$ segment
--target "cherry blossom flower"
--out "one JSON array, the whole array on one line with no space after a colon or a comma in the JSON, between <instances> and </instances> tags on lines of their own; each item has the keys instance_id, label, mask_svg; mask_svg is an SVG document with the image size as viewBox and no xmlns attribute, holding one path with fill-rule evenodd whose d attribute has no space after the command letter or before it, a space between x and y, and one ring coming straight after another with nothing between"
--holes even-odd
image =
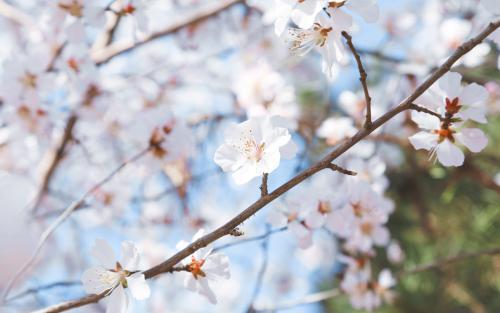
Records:
<instances>
[{"instance_id":1,"label":"cherry blossom flower","mask_svg":"<svg viewBox=\"0 0 500 313\"><path fill-rule=\"evenodd\" d=\"M100 3L97 1L71 0L58 0L51 3L52 9L54 12L53 16L55 20L68 23L68 38L71 42L80 43L85 40L85 30L84 26L87 25L97 28L103 27L106 21L105 10L105 4Z\"/></svg>"},{"instance_id":2,"label":"cherry blossom flower","mask_svg":"<svg viewBox=\"0 0 500 313\"><path fill-rule=\"evenodd\" d=\"M54 78L52 74L46 72L50 59L50 52L43 46L37 46L32 48L28 54L21 54L14 56L10 60L6 60L3 65L4 69L0 85L0 97L9 104L18 107L23 107L31 109L41 109L41 98L48 93L54 84Z\"/></svg>"},{"instance_id":3,"label":"cherry blossom flower","mask_svg":"<svg viewBox=\"0 0 500 313\"><path fill-rule=\"evenodd\" d=\"M412 112L412 118L420 127L426 129L408 138L416 150L422 149L430 151L430 159L436 157L439 162L444 166L452 166L456 167L462 165L464 161L464 154L459 147L456 146L457 141L468 148L472 152L477 153L481 151L487 146L488 140L482 130L475 128L466 128L458 129L441 122L437 117L424 113L416 112Z\"/></svg>"},{"instance_id":4,"label":"cherry blossom flower","mask_svg":"<svg viewBox=\"0 0 500 313\"><path fill-rule=\"evenodd\" d=\"M122 262L117 261L112 248L108 243L102 240L96 240L95 244L91 252L92 256L98 260L102 265L90 268L83 273L82 277L82 281L85 291L90 294L100 294L106 292L108 299L106 313L123 313L127 312L130 300L130 296L126 289L128 289L132 297L138 300L144 300L150 296L150 289L145 280L145 276L139 270L140 254L132 242L123 242L121 246L122 254Z\"/></svg>"},{"instance_id":5,"label":"cherry blossom flower","mask_svg":"<svg viewBox=\"0 0 500 313\"><path fill-rule=\"evenodd\" d=\"M396 283L395 279L389 270L385 269L380 272L377 281L372 281L371 276L371 267L366 258L355 259L351 257L344 256L338 260L347 264L348 266L340 286L344 292L348 295L351 305L356 309L362 309L372 311L382 305L382 302L390 302L394 299L394 294L391 289Z\"/></svg>"},{"instance_id":6,"label":"cherry blossom flower","mask_svg":"<svg viewBox=\"0 0 500 313\"><path fill-rule=\"evenodd\" d=\"M476 84L472 84L462 87L460 83L461 75L457 73L451 72L442 77L439 81L439 88L433 88L416 100L417 104L421 104L445 116L442 120L435 116L421 112L412 112L412 119L417 123L419 127L426 130L413 135L409 139L415 149L423 149L431 152L430 157L436 156L440 163L445 166L461 166L464 161L464 153L455 145L457 141L468 148L472 152L476 153L482 151L488 143L488 139L480 129L472 128L461 128L462 122L469 119L481 123L486 123L486 108L482 105L489 95L485 88Z\"/></svg>"},{"instance_id":7,"label":"cherry blossom flower","mask_svg":"<svg viewBox=\"0 0 500 313\"><path fill-rule=\"evenodd\" d=\"M349 29L352 25L352 17L340 10L329 11L329 17L325 12L318 16L318 21L313 24L311 28L306 29L290 28L287 33L286 41L288 42L291 51L299 56L303 56L316 47L319 51L323 58L323 70L331 79L334 75L334 63L343 61L346 58L344 45L342 41L342 37L341 32Z\"/></svg>"},{"instance_id":8,"label":"cherry blossom flower","mask_svg":"<svg viewBox=\"0 0 500 313\"><path fill-rule=\"evenodd\" d=\"M271 210L267 218L267 222L274 227L278 228L287 227L287 232L290 232L296 239L299 247L304 249L310 248L313 243L312 238L313 230L307 226L304 220L305 216L305 212L300 209L300 201L298 198L293 200L287 199L281 207Z\"/></svg>"},{"instance_id":9,"label":"cherry blossom flower","mask_svg":"<svg viewBox=\"0 0 500 313\"><path fill-rule=\"evenodd\" d=\"M390 262L396 264L400 263L404 260L405 256L403 251L401 247L398 243L398 242L393 240L387 247L387 257Z\"/></svg>"},{"instance_id":10,"label":"cherry blossom flower","mask_svg":"<svg viewBox=\"0 0 500 313\"><path fill-rule=\"evenodd\" d=\"M282 120L276 117L265 116L263 117L255 117L239 124L230 126L226 132L225 141L216 151L214 157L214 161L226 172L233 172L232 176L237 184L244 184L254 178L264 174L273 172L279 165L281 157L286 158L290 158L294 156L296 152L296 147L287 128L281 126Z\"/></svg>"},{"instance_id":11,"label":"cherry blossom flower","mask_svg":"<svg viewBox=\"0 0 500 313\"><path fill-rule=\"evenodd\" d=\"M290 19L300 28L305 29L312 27L316 17L320 11L324 8L329 1L327 0L305 0L301 1L293 0L275 0L276 10L278 14L275 23L275 33L279 36L283 33Z\"/></svg>"},{"instance_id":12,"label":"cherry blossom flower","mask_svg":"<svg viewBox=\"0 0 500 313\"><path fill-rule=\"evenodd\" d=\"M247 67L237 73L233 86L233 89L237 97L238 105L245 109L248 116L278 115L291 120L295 121L299 114L299 108L296 101L295 92L294 88L286 82L283 76L272 68L268 62L259 62L249 67Z\"/></svg>"},{"instance_id":13,"label":"cherry blossom flower","mask_svg":"<svg viewBox=\"0 0 500 313\"><path fill-rule=\"evenodd\" d=\"M323 122L316 132L317 136L321 138L325 138L328 145L335 145L339 143L339 142L356 134L357 130L354 126L353 119L346 117L330 117Z\"/></svg>"},{"instance_id":14,"label":"cherry blossom flower","mask_svg":"<svg viewBox=\"0 0 500 313\"><path fill-rule=\"evenodd\" d=\"M185 287L189 290L197 293L205 297L213 304L217 304L217 299L215 294L209 285L209 281L213 281L219 278L230 279L229 260L226 255L218 253L212 253L212 247L206 247L196 251L192 256L185 259L183 263L189 273L184 282ZM192 238L192 243L202 237L205 233L204 229L200 229ZM182 249L188 246L189 242L182 241L177 244L177 249Z\"/></svg>"},{"instance_id":15,"label":"cherry blossom flower","mask_svg":"<svg viewBox=\"0 0 500 313\"><path fill-rule=\"evenodd\" d=\"M145 13L145 12L148 7L148 3L151 0L129 0L123 1L120 5L120 7L116 9L117 12L120 16L129 17L129 16L134 17L138 30L142 32L147 32L149 23L148 18Z\"/></svg>"}]
</instances>

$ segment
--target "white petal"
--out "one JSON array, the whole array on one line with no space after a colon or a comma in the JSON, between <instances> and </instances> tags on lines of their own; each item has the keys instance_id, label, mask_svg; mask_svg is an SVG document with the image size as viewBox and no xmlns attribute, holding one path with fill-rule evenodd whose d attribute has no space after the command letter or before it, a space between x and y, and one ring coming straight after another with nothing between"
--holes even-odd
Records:
<instances>
[{"instance_id":1,"label":"white petal","mask_svg":"<svg viewBox=\"0 0 500 313\"><path fill-rule=\"evenodd\" d=\"M203 269L207 275L211 275L211 276L215 275L222 278L226 279L230 278L229 262L229 258L223 254L215 253L207 257L204 265Z\"/></svg>"},{"instance_id":2,"label":"white petal","mask_svg":"<svg viewBox=\"0 0 500 313\"><path fill-rule=\"evenodd\" d=\"M90 253L93 257L97 259L101 265L107 269L114 269L116 265L116 258L112 247L104 240L100 239L96 239L93 247Z\"/></svg>"},{"instance_id":3,"label":"white petal","mask_svg":"<svg viewBox=\"0 0 500 313\"><path fill-rule=\"evenodd\" d=\"M107 270L101 267L93 267L86 270L82 275L81 281L82 281L84 289L88 294L99 294L110 289L114 288L119 282L119 274Z\"/></svg>"},{"instance_id":4,"label":"white petal","mask_svg":"<svg viewBox=\"0 0 500 313\"><path fill-rule=\"evenodd\" d=\"M462 91L461 82L462 77L461 74L454 72L449 72L443 76L438 82L440 87L445 93L447 97L451 100L452 100L460 95Z\"/></svg>"},{"instance_id":5,"label":"white petal","mask_svg":"<svg viewBox=\"0 0 500 313\"><path fill-rule=\"evenodd\" d=\"M248 182L254 178L259 176L263 174L262 172L257 172L257 167L250 162L246 162L248 163L243 164L243 166L233 173L232 176L236 184L241 185L242 185Z\"/></svg>"},{"instance_id":6,"label":"white petal","mask_svg":"<svg viewBox=\"0 0 500 313\"><path fill-rule=\"evenodd\" d=\"M123 313L127 312L129 301L128 297L121 284L116 287L108 298L106 313Z\"/></svg>"},{"instance_id":7,"label":"white petal","mask_svg":"<svg viewBox=\"0 0 500 313\"><path fill-rule=\"evenodd\" d=\"M390 239L390 234L386 227L380 226L376 226L373 233L373 239L375 244L379 246L384 246L388 244Z\"/></svg>"},{"instance_id":8,"label":"white petal","mask_svg":"<svg viewBox=\"0 0 500 313\"><path fill-rule=\"evenodd\" d=\"M379 274L378 282L381 286L385 288L389 288L393 287L396 283L396 281L394 277L389 269L383 269Z\"/></svg>"},{"instance_id":9,"label":"white petal","mask_svg":"<svg viewBox=\"0 0 500 313\"><path fill-rule=\"evenodd\" d=\"M466 120L472 120L479 123L483 123L483 124L487 123L486 115L487 113L487 108L485 107L472 107L464 110L461 110L456 116L460 118L465 121Z\"/></svg>"},{"instance_id":10,"label":"white petal","mask_svg":"<svg viewBox=\"0 0 500 313\"><path fill-rule=\"evenodd\" d=\"M488 96L488 92L487 92L486 88L483 87L475 83L469 85L467 85L463 90L460 96L460 104L463 105L473 105L487 100Z\"/></svg>"},{"instance_id":11,"label":"white petal","mask_svg":"<svg viewBox=\"0 0 500 313\"><path fill-rule=\"evenodd\" d=\"M488 143L488 139L482 130L475 128L466 128L455 134L455 138L472 152L476 153L482 151L486 147Z\"/></svg>"},{"instance_id":12,"label":"white petal","mask_svg":"<svg viewBox=\"0 0 500 313\"><path fill-rule=\"evenodd\" d=\"M430 130L439 129L440 127L440 122L439 118L430 114L422 112L415 111L411 111L411 118L420 128Z\"/></svg>"},{"instance_id":13,"label":"white petal","mask_svg":"<svg viewBox=\"0 0 500 313\"><path fill-rule=\"evenodd\" d=\"M124 269L131 271L137 271L139 268L140 257L139 253L137 249L133 243L129 241L124 241L121 245L122 260L121 264Z\"/></svg>"},{"instance_id":14,"label":"white petal","mask_svg":"<svg viewBox=\"0 0 500 313\"><path fill-rule=\"evenodd\" d=\"M312 26L317 15L322 8L320 1L315 1L307 0L298 5L298 8L294 9L291 14L291 18L293 22L303 29L308 29Z\"/></svg>"},{"instance_id":15,"label":"white petal","mask_svg":"<svg viewBox=\"0 0 500 313\"><path fill-rule=\"evenodd\" d=\"M307 215L305 219L305 222L308 227L315 229L322 227L325 221L325 216L318 211L317 210L313 210L308 214Z\"/></svg>"},{"instance_id":16,"label":"white petal","mask_svg":"<svg viewBox=\"0 0 500 313\"><path fill-rule=\"evenodd\" d=\"M149 298L151 293L150 289L147 283L146 282L144 274L140 273L135 273L127 278L127 283L131 293L134 298L138 300L143 300Z\"/></svg>"},{"instance_id":17,"label":"white petal","mask_svg":"<svg viewBox=\"0 0 500 313\"><path fill-rule=\"evenodd\" d=\"M184 287L189 290L195 292L197 291L197 281L192 274L188 273L184 281Z\"/></svg>"},{"instance_id":18,"label":"white petal","mask_svg":"<svg viewBox=\"0 0 500 313\"><path fill-rule=\"evenodd\" d=\"M464 161L464 155L462 151L456 146L447 139L441 143L437 145L436 150L437 157L440 163L445 166L461 166Z\"/></svg>"},{"instance_id":19,"label":"white petal","mask_svg":"<svg viewBox=\"0 0 500 313\"><path fill-rule=\"evenodd\" d=\"M215 295L214 293L208 284L208 280L205 278L201 278L197 281L198 283L200 288L199 291L200 294L206 296L210 303L215 304L213 305L217 304L217 300Z\"/></svg>"},{"instance_id":20,"label":"white petal","mask_svg":"<svg viewBox=\"0 0 500 313\"><path fill-rule=\"evenodd\" d=\"M416 150L425 149L425 150L429 150L436 146L438 138L435 134L430 134L432 133L422 131L408 138L410 142Z\"/></svg>"},{"instance_id":21,"label":"white petal","mask_svg":"<svg viewBox=\"0 0 500 313\"><path fill-rule=\"evenodd\" d=\"M301 239L299 238L304 238L310 235L310 232L305 226L298 222L294 221L294 222L289 223L289 228L292 233L296 238Z\"/></svg>"},{"instance_id":22,"label":"white petal","mask_svg":"<svg viewBox=\"0 0 500 313\"><path fill-rule=\"evenodd\" d=\"M264 173L272 173L273 171L277 169L280 163L280 154L279 150L275 151L266 151L263 156L261 160L256 164L257 166L256 170L257 176L259 176Z\"/></svg>"},{"instance_id":23,"label":"white petal","mask_svg":"<svg viewBox=\"0 0 500 313\"><path fill-rule=\"evenodd\" d=\"M234 171L241 167L245 160L245 157L232 145L226 144L222 144L216 151L214 157L214 162L220 166L225 172Z\"/></svg>"}]
</instances>

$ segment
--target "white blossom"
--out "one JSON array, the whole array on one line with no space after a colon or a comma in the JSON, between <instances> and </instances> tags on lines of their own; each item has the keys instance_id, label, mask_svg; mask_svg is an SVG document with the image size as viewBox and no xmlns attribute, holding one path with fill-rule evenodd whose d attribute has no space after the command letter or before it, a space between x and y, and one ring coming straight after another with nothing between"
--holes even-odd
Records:
<instances>
[{"instance_id":1,"label":"white blossom","mask_svg":"<svg viewBox=\"0 0 500 313\"><path fill-rule=\"evenodd\" d=\"M296 147L287 128L280 127L281 120L275 117L266 116L262 117L254 117L240 124L231 125L226 131L225 142L219 147L215 153L214 160L225 172L233 172L232 176L237 184L244 184L256 177L273 172L279 165L281 157L290 158L294 156L296 152Z\"/></svg>"},{"instance_id":2,"label":"white blossom","mask_svg":"<svg viewBox=\"0 0 500 313\"><path fill-rule=\"evenodd\" d=\"M213 249L210 247L206 247L196 251L191 257L186 258L183 262L189 273L184 282L184 286L189 290L197 293L205 297L213 304L217 304L217 299L215 294L209 285L209 281L214 281L220 278L226 279L230 279L229 260L226 255L219 253L212 253ZM202 237L206 232L201 228L193 237L192 243ZM182 241L177 244L177 249L184 249L189 243Z\"/></svg>"},{"instance_id":3,"label":"white blossom","mask_svg":"<svg viewBox=\"0 0 500 313\"><path fill-rule=\"evenodd\" d=\"M96 240L95 244L91 252L92 256L100 262L100 266L93 267L85 271L82 276L82 281L85 291L90 294L100 294L105 292L108 297L106 313L123 313L127 312L130 302L128 289L133 298L140 300L144 300L150 296L150 289L145 280L145 276L139 270L140 255L137 249L132 242L123 242L121 246L122 254L121 262L117 261L112 248L108 243L102 240Z\"/></svg>"}]
</instances>

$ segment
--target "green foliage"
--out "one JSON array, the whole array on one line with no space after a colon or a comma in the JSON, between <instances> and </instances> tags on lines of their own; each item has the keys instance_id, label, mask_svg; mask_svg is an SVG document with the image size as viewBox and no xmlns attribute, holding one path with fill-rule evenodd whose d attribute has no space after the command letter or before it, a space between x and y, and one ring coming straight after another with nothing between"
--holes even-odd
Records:
<instances>
[{"instance_id":1,"label":"green foliage","mask_svg":"<svg viewBox=\"0 0 500 313\"><path fill-rule=\"evenodd\" d=\"M389 265L382 251L378 251L379 255L375 261L374 269L378 270L388 266L396 272L464 252L470 252L500 246L500 192L494 190L493 176L499 172L500 156L498 147L500 143L500 118L496 117L482 128L491 140L488 148L480 154L470 154L466 156L467 162L464 166L456 169L449 169L428 162L426 153L407 150L405 165L389 172L391 184L389 195L397 205L396 211L391 217L389 224L392 236L399 241L407 257L400 268ZM398 297L393 306L385 306L377 311L389 313L396 312L414 313L443 312L500 312L500 255L476 257L445 265L439 269L403 276L396 289ZM355 312L349 304L346 296L328 300L324 305L325 312ZM338 285L336 281L328 285L333 286Z\"/></svg>"}]
</instances>

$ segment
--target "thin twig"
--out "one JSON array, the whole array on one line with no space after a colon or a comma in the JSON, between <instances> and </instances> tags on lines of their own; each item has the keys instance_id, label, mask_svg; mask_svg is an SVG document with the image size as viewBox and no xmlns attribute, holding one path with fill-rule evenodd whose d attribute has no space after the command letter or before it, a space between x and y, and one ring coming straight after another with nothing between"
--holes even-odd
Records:
<instances>
[{"instance_id":1,"label":"thin twig","mask_svg":"<svg viewBox=\"0 0 500 313\"><path fill-rule=\"evenodd\" d=\"M375 130L387 122L400 113L410 109L412 103L440 78L446 73L449 72L454 63L480 43L492 33L500 27L500 19L489 24L480 34L463 44L410 95L397 106L373 122L371 128L366 128L361 130L348 140L346 140L330 153L318 162L314 164L291 179L266 196L260 198L247 208L225 224L192 243L165 261L155 266L144 272L147 279L154 277L169 271L178 263L198 250L225 236L268 204L276 199L303 181L318 172L329 167L329 164L347 151L356 144L368 136ZM56 313L83 306L88 304L97 302L105 297L105 293L98 295L93 295L59 304L50 307L39 311L39 313Z\"/></svg>"},{"instance_id":2,"label":"thin twig","mask_svg":"<svg viewBox=\"0 0 500 313\"><path fill-rule=\"evenodd\" d=\"M36 24L30 16L13 6L9 4L2 0L0 3L0 15L18 24L19 25L24 26L33 30L37 28Z\"/></svg>"},{"instance_id":3,"label":"thin twig","mask_svg":"<svg viewBox=\"0 0 500 313\"><path fill-rule=\"evenodd\" d=\"M328 165L328 168L334 171L336 171L345 175L354 176L358 175L357 174L356 172L348 170L332 163Z\"/></svg>"},{"instance_id":4,"label":"thin twig","mask_svg":"<svg viewBox=\"0 0 500 313\"><path fill-rule=\"evenodd\" d=\"M31 294L37 293L50 289L60 287L67 287L72 286L81 285L81 281L64 281L60 282L56 282L49 284L32 288L30 288L20 293L9 298L5 301L7 303L22 298Z\"/></svg>"},{"instance_id":5,"label":"thin twig","mask_svg":"<svg viewBox=\"0 0 500 313\"><path fill-rule=\"evenodd\" d=\"M467 259L485 255L495 255L500 254L500 247L493 248L487 249L471 252L465 252L461 253L442 259L437 260L430 263L420 265L408 270L404 270L399 273L397 277L401 277L417 273L432 270L440 268L451 263L459 262Z\"/></svg>"},{"instance_id":6,"label":"thin twig","mask_svg":"<svg viewBox=\"0 0 500 313\"><path fill-rule=\"evenodd\" d=\"M400 279L405 276L436 269L453 263L480 256L500 254L500 246L495 248L481 250L474 252L459 253L459 254L443 259L439 259L431 263L420 265L412 269L399 272L396 278ZM308 295L301 299L289 302L272 307L260 308L256 311L271 312L285 310L308 304L316 303L343 295L342 292L339 288L334 288L329 290Z\"/></svg>"},{"instance_id":7,"label":"thin twig","mask_svg":"<svg viewBox=\"0 0 500 313\"><path fill-rule=\"evenodd\" d=\"M50 186L50 183L55 173L57 168L62 160L64 156L66 148L73 137L73 130L76 124L77 120L77 116L73 114L68 119L64 128L64 132L55 149L52 149L48 151L45 158L48 162L42 162L46 164L46 165L42 171L42 181L40 185L32 205L28 212L35 214L40 204L48 190Z\"/></svg>"},{"instance_id":8,"label":"thin twig","mask_svg":"<svg viewBox=\"0 0 500 313\"><path fill-rule=\"evenodd\" d=\"M346 40L349 47L352 53L355 58L360 76L360 81L362 85L365 97L366 105L366 117L364 125L365 129L370 129L372 126L371 99L368 88L367 83L367 74L363 66L361 58L356 49L352 41L352 37L345 31L341 33Z\"/></svg>"},{"instance_id":9,"label":"thin twig","mask_svg":"<svg viewBox=\"0 0 500 313\"><path fill-rule=\"evenodd\" d=\"M144 149L128 160L121 164L105 177L87 191L78 199L69 205L58 217L42 234L31 256L8 283L6 288L2 297L2 302L4 302L12 288L21 276L31 267L45 243L58 226L63 222L78 208L85 203L85 200L96 191L98 190L109 181L118 173L129 164L136 161L149 152L150 148L149 146L148 148Z\"/></svg>"},{"instance_id":10,"label":"thin twig","mask_svg":"<svg viewBox=\"0 0 500 313\"><path fill-rule=\"evenodd\" d=\"M254 302L255 302L262 288L265 273L268 265L269 257L269 251L270 229L267 225L267 230L268 236L265 237L261 244L262 258L262 262L258 273L257 278L253 292L251 298L249 302L249 307L247 313L255 312L254 306Z\"/></svg>"},{"instance_id":11,"label":"thin twig","mask_svg":"<svg viewBox=\"0 0 500 313\"><path fill-rule=\"evenodd\" d=\"M186 18L179 21L176 21L163 29L157 31L137 40L127 40L114 43L103 49L94 52L92 56L94 61L99 65L107 62L115 57L123 54L154 40L171 34L191 25L201 22L210 18L231 7L236 4L243 2L243 0L220 0L222 1L217 1L212 4L204 6Z\"/></svg>"},{"instance_id":12,"label":"thin twig","mask_svg":"<svg viewBox=\"0 0 500 313\"><path fill-rule=\"evenodd\" d=\"M411 104L410 109L415 111L420 112L426 113L434 116L440 119L440 121L444 121L446 119L442 115L424 107L420 106L416 104Z\"/></svg>"},{"instance_id":13,"label":"thin twig","mask_svg":"<svg viewBox=\"0 0 500 313\"><path fill-rule=\"evenodd\" d=\"M261 197L268 195L268 173L264 173L262 177L262 182L260 187L261 193Z\"/></svg>"},{"instance_id":14,"label":"thin twig","mask_svg":"<svg viewBox=\"0 0 500 313\"><path fill-rule=\"evenodd\" d=\"M231 247L237 246L241 244L257 241L267 238L272 235L278 233L285 231L288 228L286 227L276 229L267 231L267 232L261 235L241 240L223 245L220 246L213 249L214 252L220 251Z\"/></svg>"}]
</instances>

